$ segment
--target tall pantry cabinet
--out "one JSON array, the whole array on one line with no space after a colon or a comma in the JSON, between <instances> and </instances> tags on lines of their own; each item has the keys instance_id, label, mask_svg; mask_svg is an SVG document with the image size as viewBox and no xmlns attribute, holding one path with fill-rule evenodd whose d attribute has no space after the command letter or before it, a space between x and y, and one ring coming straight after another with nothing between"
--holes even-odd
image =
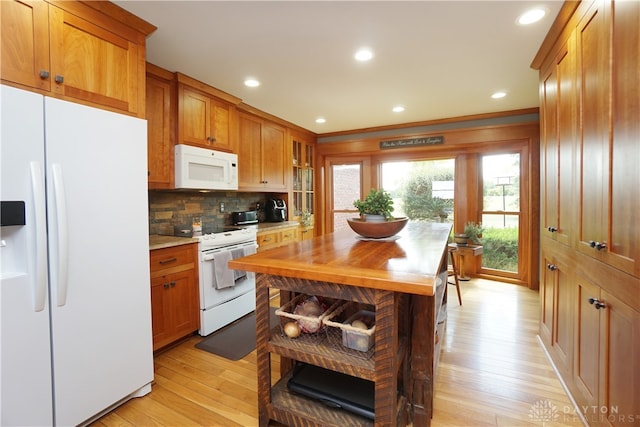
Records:
<instances>
[{"instance_id":1,"label":"tall pantry cabinet","mask_svg":"<svg viewBox=\"0 0 640 427\"><path fill-rule=\"evenodd\" d=\"M640 343L640 160L640 1L596 1L566 2L532 64L540 73L541 127L541 245L540 338L589 425L637 425L640 402L640 365L637 361Z\"/></svg>"}]
</instances>

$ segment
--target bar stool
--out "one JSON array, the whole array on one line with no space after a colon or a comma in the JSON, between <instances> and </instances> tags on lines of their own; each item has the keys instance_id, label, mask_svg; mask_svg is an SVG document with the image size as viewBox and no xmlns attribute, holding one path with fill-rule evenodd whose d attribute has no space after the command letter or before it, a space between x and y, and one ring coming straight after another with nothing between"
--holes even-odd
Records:
<instances>
[{"instance_id":1,"label":"bar stool","mask_svg":"<svg viewBox=\"0 0 640 427\"><path fill-rule=\"evenodd\" d=\"M453 285L456 287L459 305L462 305L461 297L461 293L459 284L458 271L456 264L454 253L457 249L456 247L448 246L448 251L450 258L451 264L448 268L448 277L447 283ZM452 276L453 276L453 282L448 278Z\"/></svg>"}]
</instances>

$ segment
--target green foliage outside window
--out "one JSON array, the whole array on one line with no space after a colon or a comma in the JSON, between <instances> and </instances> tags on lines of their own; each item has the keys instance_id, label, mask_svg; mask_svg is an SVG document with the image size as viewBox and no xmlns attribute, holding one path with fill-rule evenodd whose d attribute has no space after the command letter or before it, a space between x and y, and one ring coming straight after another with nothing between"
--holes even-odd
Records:
<instances>
[{"instance_id":1,"label":"green foliage outside window","mask_svg":"<svg viewBox=\"0 0 640 427\"><path fill-rule=\"evenodd\" d=\"M518 272L518 228L500 228L488 227L483 230L482 239L483 248L482 261L483 267L488 268L513 272Z\"/></svg>"},{"instance_id":2,"label":"green foliage outside window","mask_svg":"<svg viewBox=\"0 0 640 427\"><path fill-rule=\"evenodd\" d=\"M453 180L452 174L441 174L436 176L420 175L414 177L408 181L403 191L403 200L405 213L411 220L424 221L434 221L444 222L453 211L453 200L436 197L432 197L433 181L442 181Z\"/></svg>"}]
</instances>

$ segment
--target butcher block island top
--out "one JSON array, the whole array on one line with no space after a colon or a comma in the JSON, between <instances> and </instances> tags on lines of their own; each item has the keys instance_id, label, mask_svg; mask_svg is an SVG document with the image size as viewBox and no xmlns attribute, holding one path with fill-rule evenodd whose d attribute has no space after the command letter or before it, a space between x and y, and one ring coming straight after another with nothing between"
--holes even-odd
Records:
<instances>
[{"instance_id":1,"label":"butcher block island top","mask_svg":"<svg viewBox=\"0 0 640 427\"><path fill-rule=\"evenodd\" d=\"M231 261L230 268L274 275L313 280L420 295L434 295L435 283L446 247L451 227L451 224L410 222L399 234L390 239L368 240L360 239L356 233L349 229L303 241Z\"/></svg>"},{"instance_id":2,"label":"butcher block island top","mask_svg":"<svg viewBox=\"0 0 640 427\"><path fill-rule=\"evenodd\" d=\"M447 243L451 224L409 223L395 238L388 241L361 240L351 229L291 244L230 261L229 266L233 269L256 272L256 350L259 426L268 427L273 421L290 426L390 426L429 426L431 421L436 367L446 320ZM341 329L328 325L314 333L303 333L293 339L283 333L283 324L293 319L284 316L304 294L335 301L334 306L374 312L375 329L368 330L370 351L360 351L345 347L341 335ZM337 384L338 389L349 389L355 376L371 383L369 410L358 414L289 391L287 384L303 365L311 365L348 375ZM281 324L274 327L270 325L270 289L280 290ZM274 354L280 357L280 378L272 378L271 361Z\"/></svg>"}]
</instances>

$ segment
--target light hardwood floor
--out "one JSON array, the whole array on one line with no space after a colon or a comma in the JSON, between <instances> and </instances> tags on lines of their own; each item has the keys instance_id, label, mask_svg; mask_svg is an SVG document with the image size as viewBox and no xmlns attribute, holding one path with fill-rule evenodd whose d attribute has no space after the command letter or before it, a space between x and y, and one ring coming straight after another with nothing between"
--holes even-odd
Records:
<instances>
[{"instance_id":1,"label":"light hardwood floor","mask_svg":"<svg viewBox=\"0 0 640 427\"><path fill-rule=\"evenodd\" d=\"M458 305L454 286L449 287L448 318L437 375L432 426L582 426L579 418L572 415L573 408L537 340L539 307L538 294L523 287L478 279L461 283L463 307ZM254 351L241 360L233 362L193 347L202 338L194 336L155 357L155 382L149 395L128 402L94 422L92 426L257 426L256 355ZM274 377L278 377L279 367L277 360L272 366Z\"/></svg>"}]
</instances>

